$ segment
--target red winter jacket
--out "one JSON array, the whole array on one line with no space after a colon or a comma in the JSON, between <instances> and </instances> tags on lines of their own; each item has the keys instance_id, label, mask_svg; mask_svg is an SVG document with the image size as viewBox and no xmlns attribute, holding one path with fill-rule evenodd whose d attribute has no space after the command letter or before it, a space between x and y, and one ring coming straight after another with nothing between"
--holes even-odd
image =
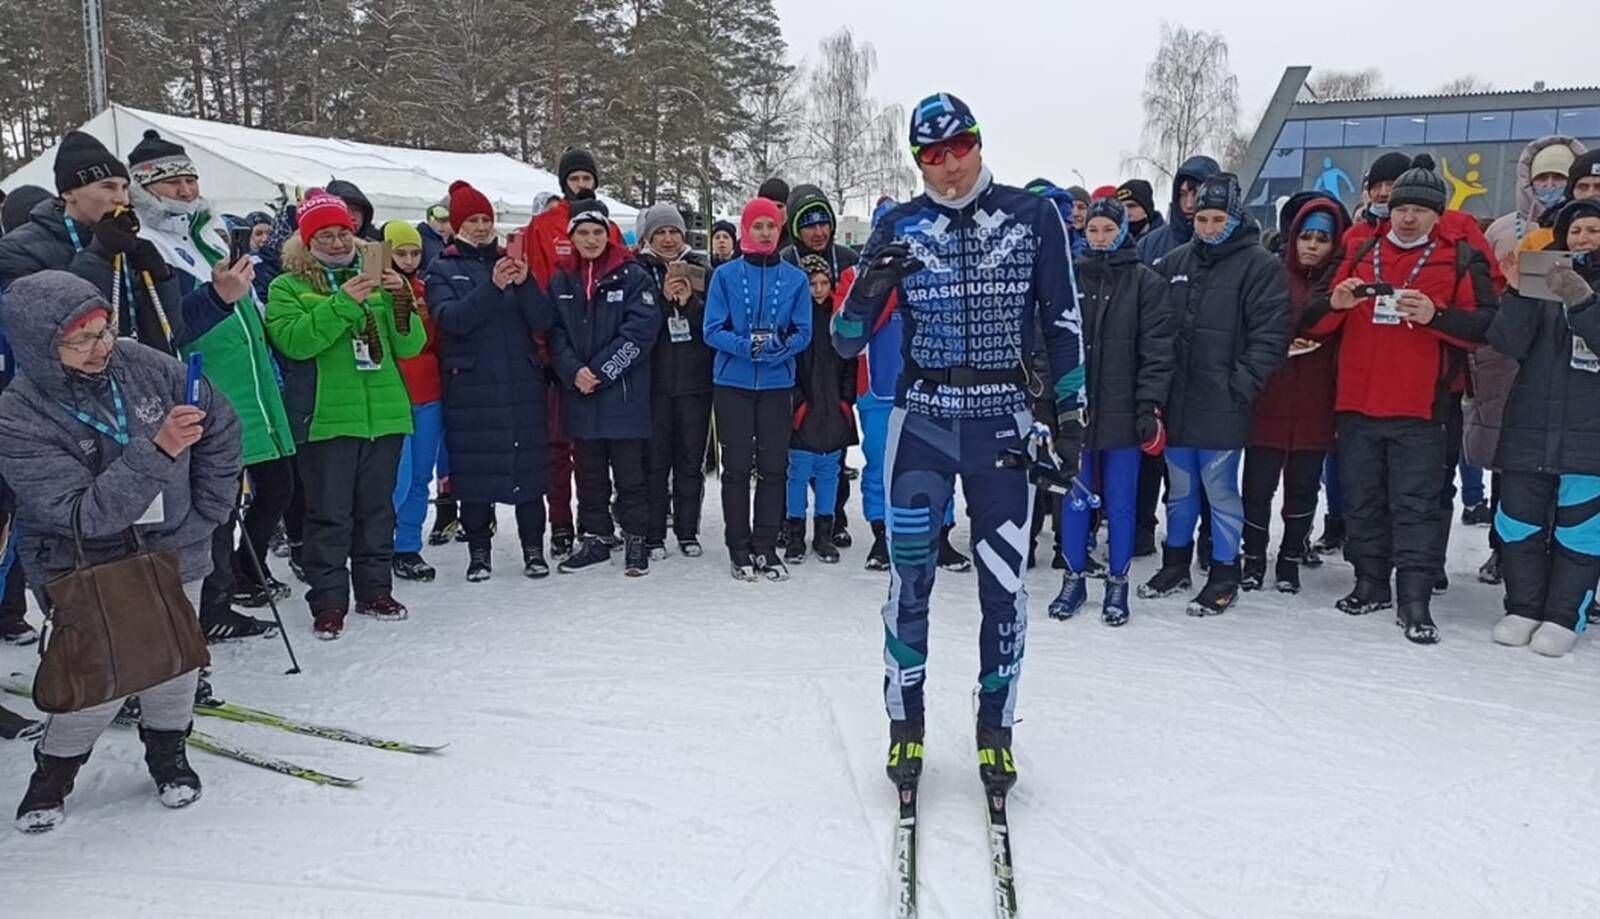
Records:
<instances>
[{"instance_id":1,"label":"red winter jacket","mask_svg":"<svg viewBox=\"0 0 1600 919\"><path fill-rule=\"evenodd\" d=\"M415 309L413 320L422 322L427 336L423 351L415 358L399 358L397 362L413 406L417 407L441 401L442 395L441 372L437 351L436 329L424 299L424 286L420 278L410 277L409 281L412 290Z\"/></svg>"},{"instance_id":2,"label":"red winter jacket","mask_svg":"<svg viewBox=\"0 0 1600 919\"><path fill-rule=\"evenodd\" d=\"M1465 351L1479 344L1497 301L1488 261L1456 222L1441 220L1430 236L1436 245L1420 273L1408 286L1426 294L1441 310L1429 326L1374 324L1374 300L1366 297L1348 311L1332 311L1325 296L1312 307L1319 316L1308 336L1321 340L1340 334L1336 410L1378 418L1442 420L1445 401L1463 375ZM1371 244L1361 242L1344 253L1338 270L1330 280L1330 290L1352 276L1375 284L1374 255L1381 257L1384 282L1401 288L1426 251L1426 245L1405 251L1389 241L1386 234ZM1457 266L1465 248L1467 265Z\"/></svg>"},{"instance_id":3,"label":"red winter jacket","mask_svg":"<svg viewBox=\"0 0 1600 919\"><path fill-rule=\"evenodd\" d=\"M563 260L573 258L574 253L568 232L568 223L570 219L570 202L564 199L552 210L534 216L523 232L522 242L530 271L544 289L548 289L551 280ZM621 250L626 248L619 229L612 221L609 225L609 237L611 244Z\"/></svg>"},{"instance_id":4,"label":"red winter jacket","mask_svg":"<svg viewBox=\"0 0 1600 919\"><path fill-rule=\"evenodd\" d=\"M1329 451L1334 446L1337 349L1336 337L1317 350L1289 358L1270 379L1256 401L1253 411L1252 446L1288 451ZM1285 273L1290 296L1291 324L1295 337L1303 337L1311 302L1318 293L1318 282L1324 283L1342 260L1343 252L1336 250L1326 264L1308 271L1297 264L1295 246L1304 221L1311 213L1324 212L1334 220L1335 238L1341 237L1350 223L1342 207L1331 199L1310 199L1295 216L1285 240Z\"/></svg>"}]
</instances>

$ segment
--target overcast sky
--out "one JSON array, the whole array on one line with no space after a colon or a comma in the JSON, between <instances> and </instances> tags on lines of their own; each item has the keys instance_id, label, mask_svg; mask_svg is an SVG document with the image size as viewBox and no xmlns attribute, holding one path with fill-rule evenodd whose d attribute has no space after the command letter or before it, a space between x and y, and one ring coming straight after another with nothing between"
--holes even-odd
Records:
<instances>
[{"instance_id":1,"label":"overcast sky","mask_svg":"<svg viewBox=\"0 0 1600 919\"><path fill-rule=\"evenodd\" d=\"M1286 66L1300 64L1329 69L1381 68L1391 88L1404 92L1430 92L1449 79L1471 73L1503 89L1530 88L1537 79L1552 87L1600 83L1588 41L1579 38L1572 54L1550 51L1567 26L1593 18L1593 6L1570 0L1553 0L1539 5L1539 21L1516 30L1510 5L1453 1L1442 4L1366 0L1308 3L1303 0L1243 0L1200 4L1170 0L1085 3L1056 0L775 0L793 60L817 58L817 41L846 22L858 40L874 44L880 68L872 92L883 103L898 103L908 110L929 92L951 91L971 105L983 130L986 160L1001 181L1016 185L1041 175L1063 185L1078 183L1072 169L1081 170L1090 187L1122 181L1121 156L1137 149L1142 119L1140 103L1144 69L1155 53L1162 20L1222 33L1229 42L1232 67L1240 82L1242 119L1251 132Z\"/></svg>"}]
</instances>

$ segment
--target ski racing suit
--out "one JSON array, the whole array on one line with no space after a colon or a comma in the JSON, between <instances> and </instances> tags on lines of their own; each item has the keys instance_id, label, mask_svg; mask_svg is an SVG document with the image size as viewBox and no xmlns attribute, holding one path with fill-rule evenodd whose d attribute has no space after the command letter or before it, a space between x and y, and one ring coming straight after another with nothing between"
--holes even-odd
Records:
<instances>
[{"instance_id":1,"label":"ski racing suit","mask_svg":"<svg viewBox=\"0 0 1600 919\"><path fill-rule=\"evenodd\" d=\"M963 200L945 201L927 192L895 208L878 223L863 252L864 267L890 242L905 245L924 268L903 278L898 287L905 361L898 380L888 436L890 590L882 612L885 628L885 701L890 720L922 723L930 598L937 570L939 529L961 476L979 575L980 631L979 722L990 727L1012 726L1027 623L1024 569L1035 488L1024 471L997 465L1001 452L1019 447L1032 424L1030 387L1051 386L1067 436L1056 444L1075 470L1085 411L1081 325L1065 230L1053 203L1023 190L995 184L986 167L972 191ZM864 348L890 295L873 300L858 282L833 322L833 342L842 355L853 358ZM1028 360L1042 333L1052 380L1031 378Z\"/></svg>"}]
</instances>

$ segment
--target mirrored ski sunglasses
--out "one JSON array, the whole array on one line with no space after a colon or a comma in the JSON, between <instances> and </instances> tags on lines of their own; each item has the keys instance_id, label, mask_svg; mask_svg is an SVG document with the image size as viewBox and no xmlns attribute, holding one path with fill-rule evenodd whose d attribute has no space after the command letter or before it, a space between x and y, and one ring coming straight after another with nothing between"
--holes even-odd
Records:
<instances>
[{"instance_id":1,"label":"mirrored ski sunglasses","mask_svg":"<svg viewBox=\"0 0 1600 919\"><path fill-rule=\"evenodd\" d=\"M920 148L914 151L917 160L924 165L935 166L942 164L948 156L953 154L957 159L962 159L969 155L979 144L979 136L970 132L957 135L946 140Z\"/></svg>"}]
</instances>

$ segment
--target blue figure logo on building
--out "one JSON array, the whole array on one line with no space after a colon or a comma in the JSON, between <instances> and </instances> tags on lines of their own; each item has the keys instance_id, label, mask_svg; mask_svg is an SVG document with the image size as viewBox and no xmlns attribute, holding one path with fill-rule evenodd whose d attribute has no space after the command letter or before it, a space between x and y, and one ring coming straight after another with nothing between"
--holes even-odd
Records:
<instances>
[{"instance_id":1,"label":"blue figure logo on building","mask_svg":"<svg viewBox=\"0 0 1600 919\"><path fill-rule=\"evenodd\" d=\"M1354 194L1356 190L1356 186L1345 171L1334 165L1332 158L1325 156L1322 161L1323 171L1317 179L1313 187L1313 191L1326 192L1343 201L1345 194L1341 189L1341 184L1348 187L1349 193Z\"/></svg>"}]
</instances>

